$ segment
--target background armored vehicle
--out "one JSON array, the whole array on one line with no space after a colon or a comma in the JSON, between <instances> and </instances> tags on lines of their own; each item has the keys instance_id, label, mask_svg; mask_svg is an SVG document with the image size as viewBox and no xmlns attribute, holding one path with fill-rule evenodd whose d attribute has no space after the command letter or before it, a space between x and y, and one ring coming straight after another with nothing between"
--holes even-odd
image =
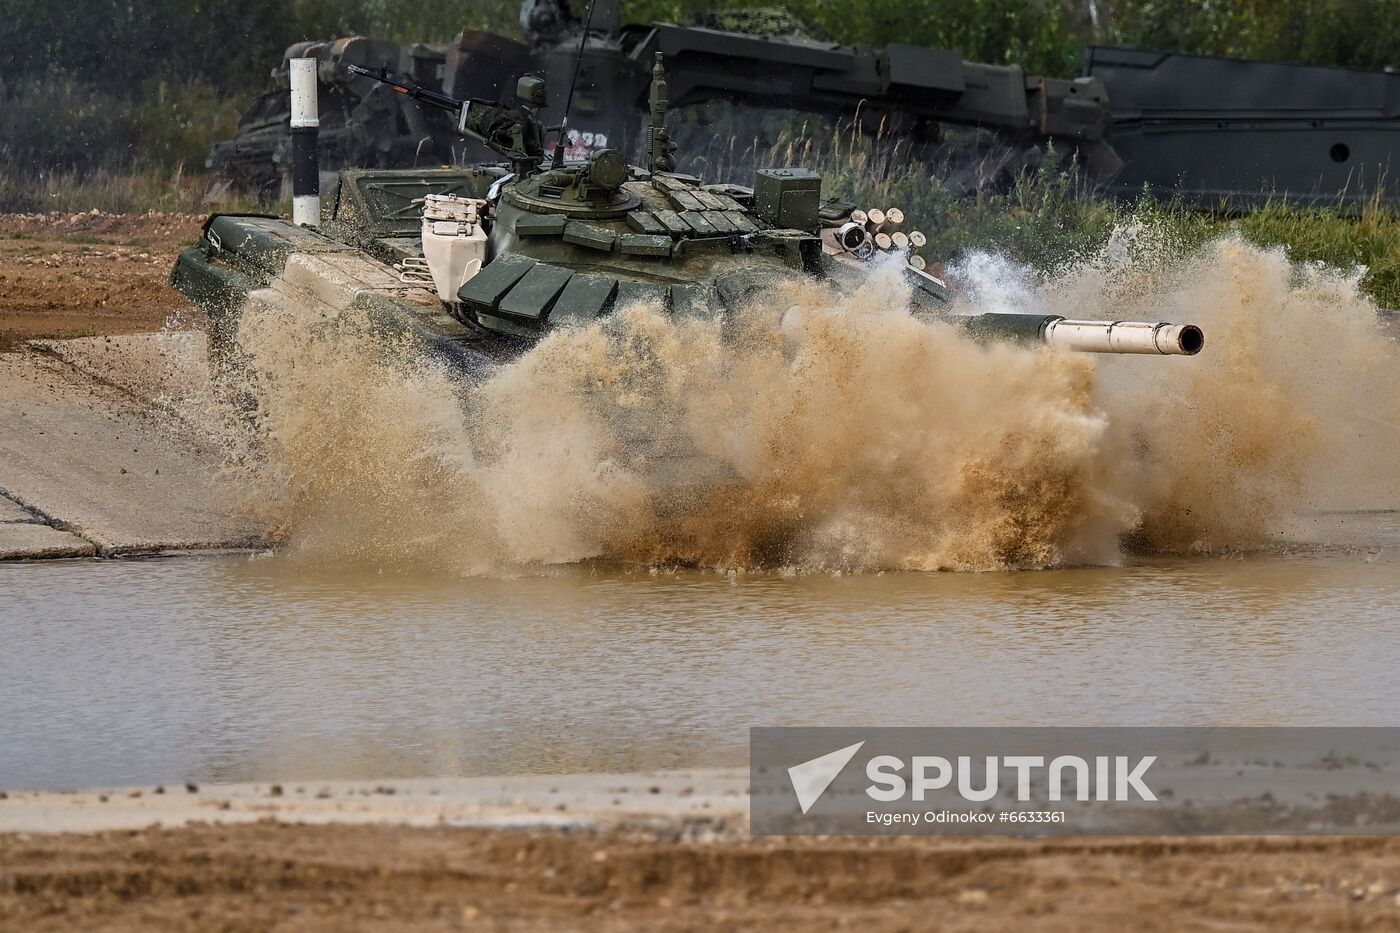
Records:
<instances>
[{"instance_id":1,"label":"background armored vehicle","mask_svg":"<svg viewBox=\"0 0 1400 933\"><path fill-rule=\"evenodd\" d=\"M569 137L569 157L581 158L598 149L613 148L636 160L642 156L650 62L658 51L667 57L682 169L753 168L752 159L776 140L775 128L800 129L806 115L814 127L844 118L866 133L906 140L915 159L947 161L949 155L938 146L944 125L980 127L997 143L958 156L963 173L952 184L968 187L1012 173L1039 159L1052 140L1062 158L1076 155L1094 177L1107 177L1119 164L1104 140L1108 119L1107 95L1097 79L1060 80L1027 75L1020 67L973 64L948 51L895 44L882 49L842 45L807 35L741 32L716 26L799 31L794 19L769 12L704 17L702 26L623 25L617 0L598 0L586 25L564 0L524 0L521 16L526 44L481 32L462 32L447 46L397 46L363 38L303 44L289 48L287 57L313 55L321 60L323 133L336 137L322 148L323 167L415 167L463 163L487 154L463 142L443 120L412 116L343 68L350 64L412 76L417 84L458 97L472 96L510 103L507 76L529 71L543 76L552 88L572 87L577 64L578 78ZM286 171L286 61L276 75L279 87L256 102L234 139L216 145L208 164L243 188L273 186ZM540 117L547 125L560 122L563 98L544 106Z\"/></svg>"},{"instance_id":2,"label":"background armored vehicle","mask_svg":"<svg viewBox=\"0 0 1400 933\"><path fill-rule=\"evenodd\" d=\"M538 111L547 97L539 78L521 78L516 108L480 99L459 100L410 82L380 79L405 97L453 114L459 131L486 145L505 163L468 168L343 172L317 230L276 218L216 215L206 223L201 242L182 254L172 274L173 284L208 310L217 352L235 344L239 318L255 302L300 316L360 307L417 334L469 369L518 353L552 328L587 323L616 309L643 302L677 316L713 318L735 312L776 286L800 277L819 281L839 295L861 287L882 258L907 280L911 311L949 321L983 338L1037 341L1081 350L1189 355L1201 350L1203 335L1192 325L1074 321L1051 315L1012 314L950 315L945 284L923 270L922 234L906 229L899 209L867 209L823 199L821 176L799 168L759 170L751 187L679 175L666 127L667 85L658 53L649 89L646 168L630 164L616 149L598 149L582 160L570 160L559 138L550 146Z\"/></svg>"},{"instance_id":3,"label":"background armored vehicle","mask_svg":"<svg viewBox=\"0 0 1400 933\"><path fill-rule=\"evenodd\" d=\"M527 49L519 43L486 33L469 31L459 34L450 46L403 45L362 37L298 43L288 48L278 68L272 73L272 89L257 98L241 119L235 138L215 144L206 164L221 175L222 186L276 197L290 171L289 130L289 62L295 58L313 57L318 61L321 156L323 168L432 166L490 157L489 151L457 135L441 111L420 109L372 80L350 73L349 65L406 75L419 84L452 93L456 88L473 88L475 93L501 99L512 76L527 69Z\"/></svg>"},{"instance_id":4,"label":"background armored vehicle","mask_svg":"<svg viewBox=\"0 0 1400 933\"><path fill-rule=\"evenodd\" d=\"M840 45L807 33L792 18L768 11L737 11L705 17L696 26L624 25L615 0L600 0L587 27L566 0L524 0L520 17L525 43L482 32L462 32L447 46L400 46L363 39L295 45L287 55L315 54L323 62L323 168L454 165L489 156L481 148L462 141L440 117L413 114L340 66L351 63L413 76L418 83L458 96L474 95L509 103L507 76L533 70L555 87L568 86L586 34L569 155L580 159L595 149L616 148L635 160L646 129L641 117L651 54L668 55L682 169L750 171L781 129L799 132L805 119L854 121L865 131L904 141L906 155L930 165L955 195L1004 184L1043 159L1050 142L1061 159L1074 157L1089 179L1114 196L1132 199L1149 190L1207 209L1254 204L1272 198L1353 208L1372 198L1400 204L1400 184L1389 171L1389 153L1400 139L1394 74L1233 60L1103 47L1087 49L1081 79L1063 80L1026 75L1019 67L975 64L947 51L895 44L884 49ZM276 74L280 87L254 103L234 139L216 145L208 163L241 190L273 191L286 173L285 63ZM942 146L945 126L978 128L955 146ZM557 104L544 107L543 120L558 122Z\"/></svg>"},{"instance_id":5,"label":"background armored vehicle","mask_svg":"<svg viewBox=\"0 0 1400 933\"><path fill-rule=\"evenodd\" d=\"M1210 209L1224 202L1243 207L1281 196L1295 202L1356 208L1373 198L1400 204L1400 179L1393 170L1392 155L1400 144L1400 74L1161 53L1132 49L1089 47L1085 55L1084 72L1103 81L1112 93L1111 139L1126 165L1109 183L1110 192L1131 198L1146 188Z\"/></svg>"}]
</instances>

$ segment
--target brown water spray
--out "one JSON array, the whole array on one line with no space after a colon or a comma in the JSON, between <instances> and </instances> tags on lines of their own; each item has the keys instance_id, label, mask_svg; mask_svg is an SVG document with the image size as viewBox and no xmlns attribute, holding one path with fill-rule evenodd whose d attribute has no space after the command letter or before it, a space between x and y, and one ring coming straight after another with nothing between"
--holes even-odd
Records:
<instances>
[{"instance_id":1,"label":"brown water spray","mask_svg":"<svg viewBox=\"0 0 1400 933\"><path fill-rule=\"evenodd\" d=\"M404 343L389 343L354 311L326 320L250 306L239 336L253 373L255 459L248 460L256 505L299 559L488 574L582 559L819 570L1036 568L1117 561L1125 534L1158 551L1268 544L1302 511L1331 505L1391 460L1373 494L1392 497L1400 375L1355 277L1289 264L1281 254L1225 239L1184 262L1166 262L1148 230L1126 229L1098 256L1013 300L1073 317L1194 321L1207 330L1207 350L1196 358L1101 358L969 341L950 326L917 321L903 311L898 276L880 274L857 297L840 300L814 283L788 286L722 324L679 320L644 305L625 309L588 327L560 330L480 384L470 385ZM975 288L962 301L979 311Z\"/></svg>"}]
</instances>

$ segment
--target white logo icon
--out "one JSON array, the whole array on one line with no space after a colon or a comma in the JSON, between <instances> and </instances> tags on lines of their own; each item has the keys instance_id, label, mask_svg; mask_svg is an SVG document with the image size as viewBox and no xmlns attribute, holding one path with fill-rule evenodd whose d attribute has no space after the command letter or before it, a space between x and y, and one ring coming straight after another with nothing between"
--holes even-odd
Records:
<instances>
[{"instance_id":1,"label":"white logo icon","mask_svg":"<svg viewBox=\"0 0 1400 933\"><path fill-rule=\"evenodd\" d=\"M788 768L788 773L803 814L807 813L865 743L862 741Z\"/></svg>"}]
</instances>

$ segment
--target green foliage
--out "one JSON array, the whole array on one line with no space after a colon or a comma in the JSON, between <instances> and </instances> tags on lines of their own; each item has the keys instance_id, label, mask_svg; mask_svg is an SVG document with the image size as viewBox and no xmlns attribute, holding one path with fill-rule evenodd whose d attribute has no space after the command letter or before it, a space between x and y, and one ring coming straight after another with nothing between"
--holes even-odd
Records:
<instances>
[{"instance_id":1,"label":"green foliage","mask_svg":"<svg viewBox=\"0 0 1400 933\"><path fill-rule=\"evenodd\" d=\"M1246 238L1261 245L1284 247L1292 261L1317 262L1336 268L1366 268L1363 285L1384 308L1400 308L1400 219L1393 210L1372 203L1358 218L1340 217L1334 211L1299 208L1275 202L1241 216L1234 224Z\"/></svg>"},{"instance_id":2,"label":"green foliage","mask_svg":"<svg viewBox=\"0 0 1400 933\"><path fill-rule=\"evenodd\" d=\"M894 42L949 48L974 61L1023 64L1029 72L1064 77L1076 74L1083 46L1091 43L1373 69L1400 64L1400 9L1395 0L1092 0L1074 0L788 0L778 4L839 41L883 45ZM629 20L687 22L700 12L753 6L752 0L633 0L624 7Z\"/></svg>"},{"instance_id":3,"label":"green foliage","mask_svg":"<svg viewBox=\"0 0 1400 933\"><path fill-rule=\"evenodd\" d=\"M109 159L114 151L125 151L131 143L131 135L113 98L71 78L57 78L47 82L32 79L16 84L0 85L0 164L58 168Z\"/></svg>"},{"instance_id":4,"label":"green foliage","mask_svg":"<svg viewBox=\"0 0 1400 933\"><path fill-rule=\"evenodd\" d=\"M1400 46L1400 19L1395 0L1176 0L1100 0L1101 24L1095 39L1101 43L1137 46L1202 54L1378 69L1397 64Z\"/></svg>"},{"instance_id":5,"label":"green foliage","mask_svg":"<svg viewBox=\"0 0 1400 933\"><path fill-rule=\"evenodd\" d=\"M1073 74L1082 45L1095 42L1374 68L1396 63L1400 29L1395 0L1093 0L1098 22L1091 20L1089 0L761 0L632 0L624 6L628 20L690 22L700 13L776 5L839 41L882 45L895 42L950 48L975 61L1021 63L1034 73ZM193 82L245 96L260 90L283 50L294 41L359 34L400 41L444 41L466 26L517 35L518 0L248 0L66 0L7 0L0 40L0 81L14 85L25 75L45 79L64 75L102 88L113 96L139 96L153 78L173 86Z\"/></svg>"},{"instance_id":6,"label":"green foliage","mask_svg":"<svg viewBox=\"0 0 1400 933\"><path fill-rule=\"evenodd\" d=\"M92 169L136 163L170 169L179 164L198 165L212 142L231 134L236 113L261 89L287 46L299 40L361 34L399 41L444 41L466 26L517 35L518 0L193 0L6 0L0 54L0 163L36 171ZM1098 19L1091 18L1089 0L764 0L838 41L881 45L897 42L953 49L973 61L1023 64L1031 73L1075 74L1083 44L1096 42L1375 68L1393 63L1400 40L1397 0L1093 0ZM689 22L701 13L752 8L755 0L632 0L624 8L629 20Z\"/></svg>"},{"instance_id":7,"label":"green foliage","mask_svg":"<svg viewBox=\"0 0 1400 933\"><path fill-rule=\"evenodd\" d=\"M364 34L404 42L444 42L463 29L478 29L516 37L520 36L519 17L520 4L511 0L474 0L466 4L458 0L364 0L366 27L360 30Z\"/></svg>"},{"instance_id":8,"label":"green foliage","mask_svg":"<svg viewBox=\"0 0 1400 933\"><path fill-rule=\"evenodd\" d=\"M1293 262L1318 262L1337 269L1364 269L1363 286L1381 307L1400 308L1400 214L1374 201L1359 216L1332 209L1305 208L1279 200L1237 215L1204 213L1175 202L1142 198L1132 206L1100 197L1082 182L1072 163L1062 163L1052 154L1008 191L957 198L906 153L905 143L874 138L847 128L818 141L805 126L785 131L771 148L748 160L770 165L804 165L823 173L825 194L865 208L900 207L906 214L905 230L920 229L929 240L921 252L930 262L955 263L974 251L998 253L1047 274L1101 250L1115 229L1132 224L1149 224L1172 256L1185 256L1212 239L1233 232L1262 247L1282 247ZM716 161L717 177L734 174L722 160Z\"/></svg>"},{"instance_id":9,"label":"green foliage","mask_svg":"<svg viewBox=\"0 0 1400 933\"><path fill-rule=\"evenodd\" d=\"M510 0L476 0L468 5L452 0L140 0L64 0L7 0L0 40L0 81L15 82L22 74L36 77L73 76L120 96L136 96L152 78L174 85L196 80L223 92L253 93L261 89L287 46L298 41L361 34L402 41L445 41L466 26L514 31L519 4Z\"/></svg>"},{"instance_id":10,"label":"green foliage","mask_svg":"<svg viewBox=\"0 0 1400 933\"><path fill-rule=\"evenodd\" d=\"M158 80L151 89L125 111L135 139L131 157L138 162L169 169L179 166L202 167L207 156L211 141L232 136L242 109L240 101L219 96L209 84L194 82L173 86Z\"/></svg>"},{"instance_id":11,"label":"green foliage","mask_svg":"<svg viewBox=\"0 0 1400 933\"><path fill-rule=\"evenodd\" d=\"M186 171L201 166L210 142L232 135L238 112L259 92L289 43L360 33L397 41L444 41L464 27L517 35L518 0L148 0L6 0L0 40L0 210L199 210L205 182ZM1030 72L1064 76L1076 73L1082 46L1090 42L1376 69L1399 63L1400 25L1396 0L1095 0L1093 18L1088 0L659 0L631 0L624 8L629 21L691 22L698 13L776 5L837 41L881 45L898 42L952 49L974 61L1023 64ZM926 256L953 260L973 249L996 250L1046 271L1098 247L1118 224L1145 218L1172 231L1185 247L1231 229L1262 245L1283 246L1295 260L1366 269L1365 285L1383 306L1400 307L1400 217L1374 205L1357 218L1278 203L1233 219L1194 213L1170 203L1144 202L1131 210L1096 198L1052 159L1005 194L956 199L914 165L902 146L848 132L817 146L796 118L769 121L772 164L809 164L828 174L828 192L868 205L900 205L929 237ZM733 139L712 154L716 177L723 175L725 159L754 158L753 147Z\"/></svg>"},{"instance_id":12,"label":"green foliage","mask_svg":"<svg viewBox=\"0 0 1400 933\"><path fill-rule=\"evenodd\" d=\"M264 85L289 44L306 39L368 34L399 41L446 40L466 26L513 32L519 5L511 0L486 0L464 6L457 0L278 0L69 0L63 4L37 0L7 0L4 27L0 38L0 163L36 171L90 170L136 164L170 170L179 165L201 166L213 141L232 135L238 114Z\"/></svg>"},{"instance_id":13,"label":"green foliage","mask_svg":"<svg viewBox=\"0 0 1400 933\"><path fill-rule=\"evenodd\" d=\"M776 4L838 41L882 46L894 42L953 49L971 60L995 63L1020 63L1035 73L1072 74L1079 60L1079 43L1071 28L1075 3L1065 0L901 0L889 2L866 0L785 0ZM755 6L751 0L634 0L624 6L627 20L688 23L701 13Z\"/></svg>"},{"instance_id":14,"label":"green foliage","mask_svg":"<svg viewBox=\"0 0 1400 933\"><path fill-rule=\"evenodd\" d=\"M1305 208L1279 201L1235 217L1202 213L1173 202L1144 199L1133 205L1102 199L1082 187L1071 170L1047 167L1023 179L1009 194L955 199L936 181L916 170L883 172L856 149L824 164L832 193L863 206L899 206L906 212L908 227L923 230L929 239L922 253L932 260L955 262L974 250L1000 253L1047 274L1099 250L1116 227L1143 222L1165 234L1175 255L1184 255L1213 238L1235 231L1257 246L1282 247L1292 262L1318 262L1341 270L1365 269L1362 285L1380 307L1400 308L1400 214L1374 203L1358 217L1329 209Z\"/></svg>"}]
</instances>

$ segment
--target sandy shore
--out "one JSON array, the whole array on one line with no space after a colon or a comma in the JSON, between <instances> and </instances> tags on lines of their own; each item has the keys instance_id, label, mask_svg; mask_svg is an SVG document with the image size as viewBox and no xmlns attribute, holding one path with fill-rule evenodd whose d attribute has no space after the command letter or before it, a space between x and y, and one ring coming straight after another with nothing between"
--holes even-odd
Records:
<instances>
[{"instance_id":1,"label":"sandy shore","mask_svg":"<svg viewBox=\"0 0 1400 933\"><path fill-rule=\"evenodd\" d=\"M267 822L80 834L0 835L0 915L6 928L32 930L111 929L329 930L746 929L1125 929L1393 929L1400 921L1400 846L1394 839L1212 839L1005 841L950 839L746 839L635 828L585 830L429 828L339 824L301 825Z\"/></svg>"},{"instance_id":2,"label":"sandy shore","mask_svg":"<svg viewBox=\"0 0 1400 933\"><path fill-rule=\"evenodd\" d=\"M0 803L0 919L0 926L24 930L115 929L325 930L748 929L1115 929L1392 929L1400 924L1400 838L1077 838L1073 839L749 838L746 829L746 774L740 770L648 774L148 787L65 794L10 792Z\"/></svg>"},{"instance_id":3,"label":"sandy shore","mask_svg":"<svg viewBox=\"0 0 1400 933\"><path fill-rule=\"evenodd\" d=\"M203 216L176 214L115 215L95 213L0 214L0 350L18 349L31 339L60 339L97 335L111 335L160 330L174 314L193 327L204 319L167 282L177 254L198 238Z\"/></svg>"},{"instance_id":4,"label":"sandy shore","mask_svg":"<svg viewBox=\"0 0 1400 933\"><path fill-rule=\"evenodd\" d=\"M183 826L192 823L240 824L264 820L310 824L367 824L430 827L599 829L656 827L671 829L694 822L729 836L747 835L747 770L708 770L662 773L545 775L378 781L330 781L138 787L66 793L10 791L0 803L0 833L90 832Z\"/></svg>"}]
</instances>

